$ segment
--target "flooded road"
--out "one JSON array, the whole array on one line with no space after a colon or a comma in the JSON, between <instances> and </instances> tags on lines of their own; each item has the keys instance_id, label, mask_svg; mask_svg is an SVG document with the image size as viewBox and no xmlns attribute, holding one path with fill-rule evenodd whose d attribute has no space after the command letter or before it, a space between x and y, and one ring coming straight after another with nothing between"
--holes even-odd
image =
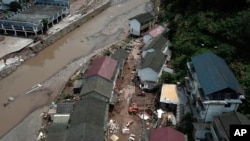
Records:
<instances>
[{"instance_id":1,"label":"flooded road","mask_svg":"<svg viewBox=\"0 0 250 141\"><path fill-rule=\"evenodd\" d=\"M133 16L145 12L145 3L148 0L117 0L117 2L109 8L100 14L78 28L45 49L36 56L28 60L13 73L10 76L6 77L0 81L0 137L6 133L26 117L29 113L42 106L49 103L51 101L49 96L45 94L25 95L26 92L30 90L32 86L41 83L52 76L69 63L76 58L87 55L95 49L103 47L112 43L118 40L126 38L128 30L128 19ZM1 106L11 95L16 100L6 107Z\"/></svg>"}]
</instances>

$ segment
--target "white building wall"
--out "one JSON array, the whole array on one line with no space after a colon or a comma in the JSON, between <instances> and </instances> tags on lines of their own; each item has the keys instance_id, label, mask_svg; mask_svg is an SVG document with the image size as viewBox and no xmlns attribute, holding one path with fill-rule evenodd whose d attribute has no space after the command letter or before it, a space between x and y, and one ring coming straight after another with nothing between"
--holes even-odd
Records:
<instances>
[{"instance_id":1,"label":"white building wall","mask_svg":"<svg viewBox=\"0 0 250 141\"><path fill-rule=\"evenodd\" d=\"M141 81L148 81L157 82L158 76L157 78L158 74L159 73L157 73L153 70L150 68L142 68L144 69L139 69L138 72L138 76L140 77Z\"/></svg>"},{"instance_id":2,"label":"white building wall","mask_svg":"<svg viewBox=\"0 0 250 141\"><path fill-rule=\"evenodd\" d=\"M130 30L130 34L137 35L135 36L140 36L140 29L141 25L140 24L136 19L133 19L129 21Z\"/></svg>"},{"instance_id":3,"label":"white building wall","mask_svg":"<svg viewBox=\"0 0 250 141\"><path fill-rule=\"evenodd\" d=\"M212 122L213 118L213 116L217 116L222 114L226 112L229 112L237 110L239 104L232 103L230 107L225 107L225 105L221 104L211 104L205 105L205 109L207 109L203 115L203 116L205 120L205 122Z\"/></svg>"},{"instance_id":4,"label":"white building wall","mask_svg":"<svg viewBox=\"0 0 250 141\"><path fill-rule=\"evenodd\" d=\"M145 34L143 37L143 41L145 44L149 44L153 37L149 34Z\"/></svg>"}]
</instances>

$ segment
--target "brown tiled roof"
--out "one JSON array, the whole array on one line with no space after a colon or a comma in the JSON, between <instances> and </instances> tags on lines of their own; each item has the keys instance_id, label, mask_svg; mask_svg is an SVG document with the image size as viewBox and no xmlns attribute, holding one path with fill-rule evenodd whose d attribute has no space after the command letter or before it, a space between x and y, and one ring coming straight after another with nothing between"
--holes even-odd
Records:
<instances>
[{"instance_id":1,"label":"brown tiled roof","mask_svg":"<svg viewBox=\"0 0 250 141\"><path fill-rule=\"evenodd\" d=\"M150 134L150 141L185 141L185 135L182 133L170 127L162 127L164 128L159 128L151 129Z\"/></svg>"},{"instance_id":2,"label":"brown tiled roof","mask_svg":"<svg viewBox=\"0 0 250 141\"><path fill-rule=\"evenodd\" d=\"M87 72L86 77L89 77L94 75L98 75L103 77L109 80L112 80L112 78L115 72L117 64L117 61L107 56L103 56L103 57L98 58L93 61L92 65Z\"/></svg>"}]
</instances>

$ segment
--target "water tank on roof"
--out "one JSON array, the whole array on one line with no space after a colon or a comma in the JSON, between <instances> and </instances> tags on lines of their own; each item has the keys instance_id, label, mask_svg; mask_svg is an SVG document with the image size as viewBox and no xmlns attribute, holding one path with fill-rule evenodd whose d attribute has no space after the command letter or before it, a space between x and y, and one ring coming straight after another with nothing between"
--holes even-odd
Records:
<instances>
[{"instance_id":1,"label":"water tank on roof","mask_svg":"<svg viewBox=\"0 0 250 141\"><path fill-rule=\"evenodd\" d=\"M19 0L2 0L2 3L5 4L9 5L11 2L17 1Z\"/></svg>"}]
</instances>

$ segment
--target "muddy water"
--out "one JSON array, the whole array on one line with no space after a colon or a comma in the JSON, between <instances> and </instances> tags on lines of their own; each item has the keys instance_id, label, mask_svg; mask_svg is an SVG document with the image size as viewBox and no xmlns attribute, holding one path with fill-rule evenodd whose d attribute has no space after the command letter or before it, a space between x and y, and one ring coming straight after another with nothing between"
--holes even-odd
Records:
<instances>
[{"instance_id":1,"label":"muddy water","mask_svg":"<svg viewBox=\"0 0 250 141\"><path fill-rule=\"evenodd\" d=\"M127 0L119 5L115 5L92 19L88 22L83 25L48 47L41 52L35 57L27 61L21 66L13 73L9 76L5 78L0 81L0 137L2 136L22 120L29 113L39 107L43 105L48 104L50 100L47 94L45 93L33 95L24 95L31 87L37 84L42 82L50 77L74 59L89 54L93 49L105 46L115 41L126 37L126 32L128 29L127 24L128 26L126 14L131 14L127 17L134 16L137 12L141 13L140 9L136 7L146 2L145 0L133 0L127 1ZM12 96L16 98L15 101L6 107L2 106L9 96ZM126 22L125 22L117 17L124 16ZM115 28L117 26L120 28Z\"/></svg>"}]
</instances>

